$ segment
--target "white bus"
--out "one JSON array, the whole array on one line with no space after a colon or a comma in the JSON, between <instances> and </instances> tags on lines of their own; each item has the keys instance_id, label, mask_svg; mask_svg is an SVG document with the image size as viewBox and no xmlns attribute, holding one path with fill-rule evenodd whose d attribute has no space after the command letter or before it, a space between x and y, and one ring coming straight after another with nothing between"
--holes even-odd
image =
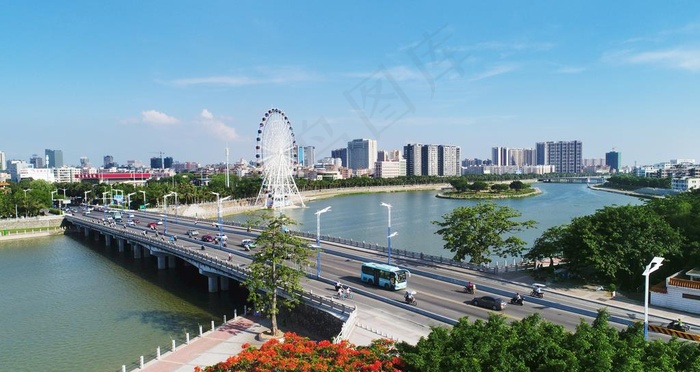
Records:
<instances>
[{"instance_id":1,"label":"white bus","mask_svg":"<svg viewBox=\"0 0 700 372\"><path fill-rule=\"evenodd\" d=\"M361 270L361 280L366 283L373 284L380 287L391 290L396 290L405 289L407 286L407 280L410 275L410 271L391 265L373 262L366 263L363 263Z\"/></svg>"}]
</instances>

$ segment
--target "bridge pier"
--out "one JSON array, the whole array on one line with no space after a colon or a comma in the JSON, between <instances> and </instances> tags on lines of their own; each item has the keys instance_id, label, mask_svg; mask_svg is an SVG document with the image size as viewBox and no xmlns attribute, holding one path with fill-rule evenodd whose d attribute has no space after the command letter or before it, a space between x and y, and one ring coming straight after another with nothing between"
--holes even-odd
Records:
<instances>
[{"instance_id":1,"label":"bridge pier","mask_svg":"<svg viewBox=\"0 0 700 372\"><path fill-rule=\"evenodd\" d=\"M220 284L220 290L223 291L227 291L229 290L229 286L230 280L228 277L222 276L219 278L221 279Z\"/></svg>"},{"instance_id":2,"label":"bridge pier","mask_svg":"<svg viewBox=\"0 0 700 372\"><path fill-rule=\"evenodd\" d=\"M176 257L171 255L169 255L168 258L168 267L174 269L176 266Z\"/></svg>"},{"instance_id":3,"label":"bridge pier","mask_svg":"<svg viewBox=\"0 0 700 372\"><path fill-rule=\"evenodd\" d=\"M219 275L217 274L212 273L208 272L203 272L201 269L200 272L201 274L207 276L208 280L208 292L210 293L214 293L219 291L219 287L218 282Z\"/></svg>"},{"instance_id":4,"label":"bridge pier","mask_svg":"<svg viewBox=\"0 0 700 372\"><path fill-rule=\"evenodd\" d=\"M151 252L149 248L144 246L142 252L142 257L144 258L148 258L152 256Z\"/></svg>"},{"instance_id":5,"label":"bridge pier","mask_svg":"<svg viewBox=\"0 0 700 372\"><path fill-rule=\"evenodd\" d=\"M166 256L164 255L157 255L157 262L158 270L163 270L167 269L167 265Z\"/></svg>"},{"instance_id":6,"label":"bridge pier","mask_svg":"<svg viewBox=\"0 0 700 372\"><path fill-rule=\"evenodd\" d=\"M84 229L84 236L85 238L89 238L90 234L90 229L87 227L82 228Z\"/></svg>"},{"instance_id":7,"label":"bridge pier","mask_svg":"<svg viewBox=\"0 0 700 372\"><path fill-rule=\"evenodd\" d=\"M95 237L95 241L99 241L100 239L100 235L102 234L98 231L97 230L94 236Z\"/></svg>"},{"instance_id":8,"label":"bridge pier","mask_svg":"<svg viewBox=\"0 0 700 372\"><path fill-rule=\"evenodd\" d=\"M134 244L133 249L133 254L135 259L139 259L143 256L141 256L142 247L138 244Z\"/></svg>"},{"instance_id":9,"label":"bridge pier","mask_svg":"<svg viewBox=\"0 0 700 372\"><path fill-rule=\"evenodd\" d=\"M118 239L117 241L118 245L118 249L119 253L123 253L125 248L125 239Z\"/></svg>"},{"instance_id":10,"label":"bridge pier","mask_svg":"<svg viewBox=\"0 0 700 372\"><path fill-rule=\"evenodd\" d=\"M111 247L111 243L112 237L111 235L105 235L105 244L107 248Z\"/></svg>"}]
</instances>

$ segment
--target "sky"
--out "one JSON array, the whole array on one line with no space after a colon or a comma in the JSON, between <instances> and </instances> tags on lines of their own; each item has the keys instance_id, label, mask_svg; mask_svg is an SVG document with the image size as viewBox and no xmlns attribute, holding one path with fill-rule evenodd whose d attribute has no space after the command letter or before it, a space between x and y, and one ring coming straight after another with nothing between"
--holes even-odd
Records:
<instances>
[{"instance_id":1,"label":"sky","mask_svg":"<svg viewBox=\"0 0 700 372\"><path fill-rule=\"evenodd\" d=\"M583 158L604 158L606 151L620 151L623 165L646 165L674 159L700 159L700 3L688 1L496 1L400 1L34 1L0 0L0 148L8 159L26 160L49 149L62 149L66 164L77 165L81 156L100 166L106 154L122 165L131 159L146 163L161 152L179 162L224 163L228 146L230 162L254 159L257 133L262 116L273 107L286 113L298 145L315 146L317 159L357 138L377 139L379 150L394 150L410 143L459 145L464 158L490 158L491 147L530 148L543 141L583 141Z\"/></svg>"}]
</instances>

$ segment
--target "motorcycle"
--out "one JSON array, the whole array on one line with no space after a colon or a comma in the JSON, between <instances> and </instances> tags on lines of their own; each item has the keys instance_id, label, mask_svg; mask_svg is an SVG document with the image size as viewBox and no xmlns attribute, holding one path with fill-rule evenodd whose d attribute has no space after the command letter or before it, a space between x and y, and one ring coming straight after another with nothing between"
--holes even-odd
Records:
<instances>
[{"instance_id":1,"label":"motorcycle","mask_svg":"<svg viewBox=\"0 0 700 372\"><path fill-rule=\"evenodd\" d=\"M415 297L416 291L407 291L404 297L405 303L412 305L417 305L417 301Z\"/></svg>"},{"instance_id":2,"label":"motorcycle","mask_svg":"<svg viewBox=\"0 0 700 372\"><path fill-rule=\"evenodd\" d=\"M683 324L676 321L672 321L667 325L666 329L667 328L682 332L686 332L690 331L690 326L688 325Z\"/></svg>"},{"instance_id":3,"label":"motorcycle","mask_svg":"<svg viewBox=\"0 0 700 372\"><path fill-rule=\"evenodd\" d=\"M464 291L468 294L474 294L475 292L475 286L473 285L467 285L464 287Z\"/></svg>"},{"instance_id":4,"label":"motorcycle","mask_svg":"<svg viewBox=\"0 0 700 372\"><path fill-rule=\"evenodd\" d=\"M524 302L524 300L522 297L518 298L517 297L513 297L512 299L511 297L510 304L511 304L523 306Z\"/></svg>"},{"instance_id":5,"label":"motorcycle","mask_svg":"<svg viewBox=\"0 0 700 372\"><path fill-rule=\"evenodd\" d=\"M544 294L543 292L538 292L534 290L530 293L531 296L539 298L543 298Z\"/></svg>"}]
</instances>

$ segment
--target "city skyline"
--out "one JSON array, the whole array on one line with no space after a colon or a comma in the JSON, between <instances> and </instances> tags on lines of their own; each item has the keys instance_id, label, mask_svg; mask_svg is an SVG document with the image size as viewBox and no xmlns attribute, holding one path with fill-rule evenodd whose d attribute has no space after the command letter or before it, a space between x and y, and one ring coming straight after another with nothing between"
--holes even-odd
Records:
<instances>
[{"instance_id":1,"label":"city skyline","mask_svg":"<svg viewBox=\"0 0 700 372\"><path fill-rule=\"evenodd\" d=\"M95 162L110 154L119 165L135 159L145 163L160 152L179 161L196 161L204 164L223 163L228 146L231 161L254 159L256 133L261 116L272 106L287 112L300 146L313 146L319 159L355 138L376 139L380 150L400 149L407 143L449 143L462 147L462 158L490 158L491 147L528 148L541 141L580 141L585 143L583 158L602 158L613 149L623 153L623 166L651 164L674 158L700 158L695 139L700 133L697 104L700 45L695 41L700 34L699 4L670 2L659 5L633 2L535 3L506 2L500 6L454 2L436 4L317 3L304 7L296 4L244 2L229 3L113 2L96 3L79 1L67 3L42 2L40 9L20 2L6 3L0 18L0 42L9 53L0 61L0 78L2 82L0 120L5 130L0 145L7 159L28 160L32 154L43 154L45 149L61 149L65 164L77 164L82 156Z\"/></svg>"}]
</instances>

